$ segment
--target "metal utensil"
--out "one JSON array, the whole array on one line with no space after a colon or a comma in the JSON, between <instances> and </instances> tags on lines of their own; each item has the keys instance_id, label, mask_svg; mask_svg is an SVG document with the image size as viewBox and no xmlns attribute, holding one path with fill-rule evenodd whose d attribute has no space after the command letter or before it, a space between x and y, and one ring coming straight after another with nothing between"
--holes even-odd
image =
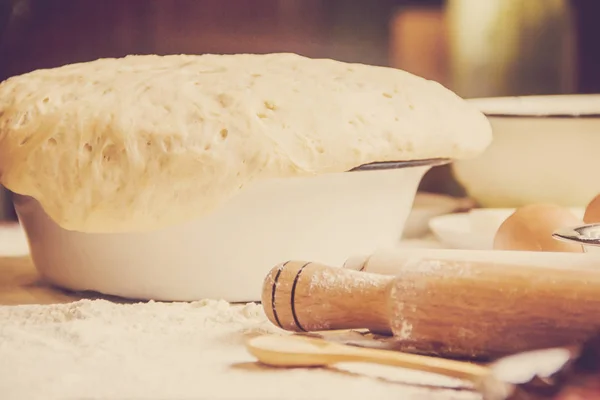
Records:
<instances>
[{"instance_id":1,"label":"metal utensil","mask_svg":"<svg viewBox=\"0 0 600 400\"><path fill-rule=\"evenodd\" d=\"M576 243L582 245L585 252L591 253L600 252L600 223L594 223L592 224L586 224L574 227L567 227L558 229L553 233L552 237L558 240L567 242Z\"/></svg>"}]
</instances>

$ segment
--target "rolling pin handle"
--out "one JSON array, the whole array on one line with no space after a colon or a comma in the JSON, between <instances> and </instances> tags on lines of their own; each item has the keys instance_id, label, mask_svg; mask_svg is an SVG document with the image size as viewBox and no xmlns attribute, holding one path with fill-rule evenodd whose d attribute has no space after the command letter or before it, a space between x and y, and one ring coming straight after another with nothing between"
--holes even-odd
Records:
<instances>
[{"instance_id":1,"label":"rolling pin handle","mask_svg":"<svg viewBox=\"0 0 600 400\"><path fill-rule=\"evenodd\" d=\"M264 281L261 299L264 310L269 320L282 329L298 332L345 329L369 329L380 333L391 334L387 309L387 290L394 277L367 273L344 268L327 266L317 263L302 261L289 261L278 265L270 271Z\"/></svg>"}]
</instances>

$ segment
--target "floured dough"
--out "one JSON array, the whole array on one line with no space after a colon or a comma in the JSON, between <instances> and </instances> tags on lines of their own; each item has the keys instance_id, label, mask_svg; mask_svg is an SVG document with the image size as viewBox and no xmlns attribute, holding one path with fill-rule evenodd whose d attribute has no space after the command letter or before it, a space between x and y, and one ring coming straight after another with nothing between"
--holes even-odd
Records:
<instances>
[{"instance_id":1,"label":"floured dough","mask_svg":"<svg viewBox=\"0 0 600 400\"><path fill-rule=\"evenodd\" d=\"M481 153L491 141L491 129L486 118L475 108L439 84L396 69L344 63L326 59L310 59L295 54L239 55L214 55L130 56L119 59L103 59L33 72L8 79L0 85L0 181L10 190L36 198L52 219L65 229L98 232L148 231L195 218L209 212L253 180L341 172L365 163L442 157L467 158Z\"/></svg>"}]
</instances>

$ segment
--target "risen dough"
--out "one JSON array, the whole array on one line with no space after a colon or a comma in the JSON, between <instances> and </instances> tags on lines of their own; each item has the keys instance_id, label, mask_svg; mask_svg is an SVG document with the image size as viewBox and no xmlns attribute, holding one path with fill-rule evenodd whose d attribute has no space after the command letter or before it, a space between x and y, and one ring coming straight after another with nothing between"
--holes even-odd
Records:
<instances>
[{"instance_id":1,"label":"risen dough","mask_svg":"<svg viewBox=\"0 0 600 400\"><path fill-rule=\"evenodd\" d=\"M486 118L475 108L439 84L396 69L344 63L325 59L310 59L295 54L239 55L216 55L130 56L119 59L104 59L33 72L8 79L0 85L0 182L13 191L37 198L49 216L65 229L98 232L115 232L151 230L203 216L254 180L345 171L362 164L378 161L410 160L441 157L464 158L480 154L491 142L491 129Z\"/></svg>"}]
</instances>

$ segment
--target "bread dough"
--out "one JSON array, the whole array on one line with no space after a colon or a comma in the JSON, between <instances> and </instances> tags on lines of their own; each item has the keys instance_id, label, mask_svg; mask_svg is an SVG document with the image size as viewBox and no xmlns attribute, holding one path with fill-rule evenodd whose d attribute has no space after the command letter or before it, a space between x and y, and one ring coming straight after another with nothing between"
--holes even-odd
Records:
<instances>
[{"instance_id":1,"label":"bread dough","mask_svg":"<svg viewBox=\"0 0 600 400\"><path fill-rule=\"evenodd\" d=\"M343 172L364 163L446 157L460 159L480 154L491 142L491 127L482 113L443 86L397 69L345 63L327 59L311 59L293 54L267 54L207 55L148 55L99 60L36 71L8 79L0 85L0 182L12 191L36 198L50 217L65 229L92 232L129 232L153 230L199 217L213 210L254 180Z\"/></svg>"}]
</instances>

